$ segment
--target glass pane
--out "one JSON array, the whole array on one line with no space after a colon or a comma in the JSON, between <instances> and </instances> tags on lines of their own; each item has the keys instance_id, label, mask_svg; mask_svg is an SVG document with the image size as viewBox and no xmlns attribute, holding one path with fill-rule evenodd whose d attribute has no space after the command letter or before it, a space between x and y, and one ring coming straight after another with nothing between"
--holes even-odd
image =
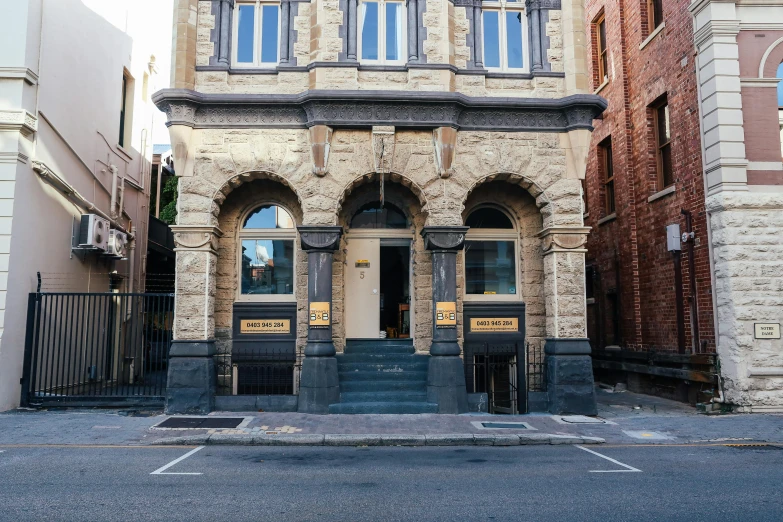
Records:
<instances>
[{"instance_id":1,"label":"glass pane","mask_svg":"<svg viewBox=\"0 0 783 522\"><path fill-rule=\"evenodd\" d=\"M514 229L511 221L502 211L492 208L480 208L471 213L466 220L466 226L473 228L510 229Z\"/></svg>"},{"instance_id":2,"label":"glass pane","mask_svg":"<svg viewBox=\"0 0 783 522\"><path fill-rule=\"evenodd\" d=\"M275 205L269 205L258 208L246 218L243 229L294 229L293 220L288 212L282 208Z\"/></svg>"},{"instance_id":3,"label":"glass pane","mask_svg":"<svg viewBox=\"0 0 783 522\"><path fill-rule=\"evenodd\" d=\"M778 99L778 103L779 107L783 107L783 80L777 85ZM781 63L777 69L776 77L782 79L783 79L783 63Z\"/></svg>"},{"instance_id":4,"label":"glass pane","mask_svg":"<svg viewBox=\"0 0 783 522\"><path fill-rule=\"evenodd\" d=\"M665 143L669 141L670 137L669 116L669 112L668 105L664 105L658 109L658 121L657 121L659 128L659 145L663 145Z\"/></svg>"},{"instance_id":5,"label":"glass pane","mask_svg":"<svg viewBox=\"0 0 783 522\"><path fill-rule=\"evenodd\" d=\"M605 21L601 21L598 25L599 33L599 45L602 53L606 48L606 40L605 25Z\"/></svg>"},{"instance_id":6,"label":"glass pane","mask_svg":"<svg viewBox=\"0 0 783 522\"><path fill-rule=\"evenodd\" d=\"M661 162L664 188L669 186L674 183L672 167L671 149L671 145L667 145L661 149Z\"/></svg>"},{"instance_id":7,"label":"glass pane","mask_svg":"<svg viewBox=\"0 0 783 522\"><path fill-rule=\"evenodd\" d=\"M516 294L516 275L514 257L514 241L466 241L465 246L465 256L466 290L467 294L506 295Z\"/></svg>"},{"instance_id":8,"label":"glass pane","mask_svg":"<svg viewBox=\"0 0 783 522\"><path fill-rule=\"evenodd\" d=\"M255 24L255 6L251 5L239 5L237 37L237 63L253 63L253 56Z\"/></svg>"},{"instance_id":9,"label":"glass pane","mask_svg":"<svg viewBox=\"0 0 783 522\"><path fill-rule=\"evenodd\" d=\"M523 54L522 29L523 13L520 11L506 11L507 50L508 68L523 68Z\"/></svg>"},{"instance_id":10,"label":"glass pane","mask_svg":"<svg viewBox=\"0 0 783 522\"><path fill-rule=\"evenodd\" d=\"M382 228L403 229L408 227L407 219L403 212L395 206L387 204L381 210L378 203L371 203L360 208L354 215L351 221L351 228Z\"/></svg>"},{"instance_id":11,"label":"glass pane","mask_svg":"<svg viewBox=\"0 0 783 522\"><path fill-rule=\"evenodd\" d=\"M361 58L369 60L378 60L378 38L379 30L378 23L379 19L378 14L378 2L363 2L362 5L363 20L362 25L362 41Z\"/></svg>"},{"instance_id":12,"label":"glass pane","mask_svg":"<svg viewBox=\"0 0 783 522\"><path fill-rule=\"evenodd\" d=\"M294 240L273 240L255 239L253 240L242 240L241 291L243 295L276 295L293 293L294 253Z\"/></svg>"},{"instance_id":13,"label":"glass pane","mask_svg":"<svg viewBox=\"0 0 783 522\"><path fill-rule=\"evenodd\" d=\"M261 63L276 63L278 60L278 48L279 38L278 34L279 22L279 6L275 5L263 5L262 10L261 55Z\"/></svg>"},{"instance_id":14,"label":"glass pane","mask_svg":"<svg viewBox=\"0 0 783 522\"><path fill-rule=\"evenodd\" d=\"M495 68L500 67L499 29L499 11L483 11L483 35L484 57L484 63L485 67Z\"/></svg>"},{"instance_id":15,"label":"glass pane","mask_svg":"<svg viewBox=\"0 0 783 522\"><path fill-rule=\"evenodd\" d=\"M398 3L386 3L386 33L385 37L386 45L386 60L400 60L401 56L402 30L403 26L402 17L402 4Z\"/></svg>"}]
</instances>

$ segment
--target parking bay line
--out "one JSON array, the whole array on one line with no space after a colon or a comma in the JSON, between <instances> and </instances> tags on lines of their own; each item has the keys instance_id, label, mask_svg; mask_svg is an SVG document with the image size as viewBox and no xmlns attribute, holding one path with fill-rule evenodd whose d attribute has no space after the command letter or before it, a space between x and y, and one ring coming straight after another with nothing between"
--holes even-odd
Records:
<instances>
[{"instance_id":1,"label":"parking bay line","mask_svg":"<svg viewBox=\"0 0 783 522\"><path fill-rule=\"evenodd\" d=\"M180 457L174 460L160 468L150 473L152 475L203 475L199 472L166 472L164 471L189 457L204 448L206 446L199 446Z\"/></svg>"},{"instance_id":2,"label":"parking bay line","mask_svg":"<svg viewBox=\"0 0 783 522\"><path fill-rule=\"evenodd\" d=\"M589 449L580 445L573 445L580 449L595 455L609 461L622 467L627 468L622 470L589 470L590 473L614 473L637 472L641 472L643 471L633 467L622 463L616 460Z\"/></svg>"}]
</instances>

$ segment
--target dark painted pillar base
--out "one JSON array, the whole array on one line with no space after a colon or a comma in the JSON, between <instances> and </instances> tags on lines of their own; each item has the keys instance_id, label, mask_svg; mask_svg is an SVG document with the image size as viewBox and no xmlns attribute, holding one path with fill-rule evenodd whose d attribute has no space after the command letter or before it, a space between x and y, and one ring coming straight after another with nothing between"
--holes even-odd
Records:
<instances>
[{"instance_id":1,"label":"dark painted pillar base","mask_svg":"<svg viewBox=\"0 0 783 522\"><path fill-rule=\"evenodd\" d=\"M438 404L438 413L447 414L467 413L468 409L467 393L463 363L459 356L431 356L428 367L427 390L427 402Z\"/></svg>"},{"instance_id":2,"label":"dark painted pillar base","mask_svg":"<svg viewBox=\"0 0 783 522\"><path fill-rule=\"evenodd\" d=\"M206 414L213 411L215 402L216 382L216 368L213 356L216 352L214 339L203 341L173 341L169 355L165 409L165 414Z\"/></svg>"},{"instance_id":3,"label":"dark painted pillar base","mask_svg":"<svg viewBox=\"0 0 783 522\"><path fill-rule=\"evenodd\" d=\"M329 404L340 403L340 396L337 363L337 358L333 357L306 357L303 361L300 382L298 405L298 413L329 414Z\"/></svg>"},{"instance_id":4,"label":"dark painted pillar base","mask_svg":"<svg viewBox=\"0 0 783 522\"><path fill-rule=\"evenodd\" d=\"M547 389L549 408L549 412L555 414L597 415L597 411L590 346L588 339L576 339L547 339L545 344Z\"/></svg>"}]
</instances>

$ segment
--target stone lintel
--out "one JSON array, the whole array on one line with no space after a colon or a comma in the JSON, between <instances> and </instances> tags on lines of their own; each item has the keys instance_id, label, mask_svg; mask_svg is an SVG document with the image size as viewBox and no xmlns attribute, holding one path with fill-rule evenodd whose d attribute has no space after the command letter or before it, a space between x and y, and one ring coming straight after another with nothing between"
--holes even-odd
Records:
<instances>
[{"instance_id":1,"label":"stone lintel","mask_svg":"<svg viewBox=\"0 0 783 522\"><path fill-rule=\"evenodd\" d=\"M606 100L597 95L578 94L556 99L496 97L473 97L454 92L428 92L369 90L340 91L334 90L311 90L298 94L206 94L186 89L164 89L153 95L153 102L168 115L168 125L183 125L195 128L307 128L317 125L327 125L333 128L371 128L375 126L393 126L397 128L431 129L449 127L460 130L512 132L566 132L577 129L593 130L592 120L601 114L607 105Z\"/></svg>"},{"instance_id":2,"label":"stone lintel","mask_svg":"<svg viewBox=\"0 0 783 522\"><path fill-rule=\"evenodd\" d=\"M470 227L458 226L428 226L423 228L421 234L425 240L425 249L435 251L461 251L464 245L465 235Z\"/></svg>"},{"instance_id":3,"label":"stone lintel","mask_svg":"<svg viewBox=\"0 0 783 522\"><path fill-rule=\"evenodd\" d=\"M335 252L339 247L339 242L343 231L342 227L337 226L303 225L297 227L300 236L301 246L304 251L322 251Z\"/></svg>"},{"instance_id":4,"label":"stone lintel","mask_svg":"<svg viewBox=\"0 0 783 522\"><path fill-rule=\"evenodd\" d=\"M218 239L223 236L223 232L216 226L184 225L171 225L176 247L174 251L203 251L212 253L217 255L218 244Z\"/></svg>"}]
</instances>

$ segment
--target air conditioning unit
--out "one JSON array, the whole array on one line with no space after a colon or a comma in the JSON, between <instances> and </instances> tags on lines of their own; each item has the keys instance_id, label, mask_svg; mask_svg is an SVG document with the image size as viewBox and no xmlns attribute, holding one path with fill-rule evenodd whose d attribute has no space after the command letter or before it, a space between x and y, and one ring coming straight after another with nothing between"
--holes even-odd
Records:
<instances>
[{"instance_id":1,"label":"air conditioning unit","mask_svg":"<svg viewBox=\"0 0 783 522\"><path fill-rule=\"evenodd\" d=\"M78 247L82 249L95 249L103 251L107 251L110 227L109 221L95 214L82 214L80 223Z\"/></svg>"},{"instance_id":2,"label":"air conditioning unit","mask_svg":"<svg viewBox=\"0 0 783 522\"><path fill-rule=\"evenodd\" d=\"M128 239L126 234L117 230L110 230L108 244L108 255L119 258L125 258L127 254L127 247Z\"/></svg>"}]
</instances>

